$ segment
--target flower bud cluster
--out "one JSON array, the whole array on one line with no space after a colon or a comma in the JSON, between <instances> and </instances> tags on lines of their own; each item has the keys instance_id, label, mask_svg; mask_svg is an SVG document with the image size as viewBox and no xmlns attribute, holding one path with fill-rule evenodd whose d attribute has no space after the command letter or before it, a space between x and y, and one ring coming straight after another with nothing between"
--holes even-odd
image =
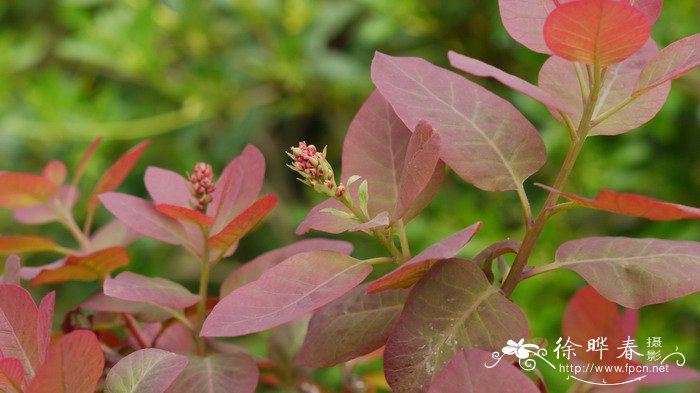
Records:
<instances>
[{"instance_id":1,"label":"flower bud cluster","mask_svg":"<svg viewBox=\"0 0 700 393\"><path fill-rule=\"evenodd\" d=\"M296 172L301 176L299 180L312 187L317 191L332 197L339 197L343 195L345 191L345 186L336 184L333 170L330 164L326 159L326 148L320 153L314 145L307 145L306 142L300 142L297 147L291 147L290 152L286 152L293 161L287 166Z\"/></svg>"},{"instance_id":2,"label":"flower bud cluster","mask_svg":"<svg viewBox=\"0 0 700 393\"><path fill-rule=\"evenodd\" d=\"M189 177L192 193L195 200L193 204L193 209L206 214L207 207L212 201L212 195L215 190L214 176L212 167L208 164L200 162L195 165L194 172Z\"/></svg>"}]
</instances>

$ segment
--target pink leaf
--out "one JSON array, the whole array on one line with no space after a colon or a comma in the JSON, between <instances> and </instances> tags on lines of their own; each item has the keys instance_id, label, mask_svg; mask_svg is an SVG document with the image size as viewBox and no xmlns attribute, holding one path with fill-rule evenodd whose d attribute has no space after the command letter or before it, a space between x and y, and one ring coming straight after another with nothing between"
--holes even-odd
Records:
<instances>
[{"instance_id":1,"label":"pink leaf","mask_svg":"<svg viewBox=\"0 0 700 393\"><path fill-rule=\"evenodd\" d=\"M388 226L390 224L389 215L386 211L378 213L375 217L368 221L355 226L348 231L352 232L366 231L373 228L384 227Z\"/></svg>"},{"instance_id":2,"label":"pink leaf","mask_svg":"<svg viewBox=\"0 0 700 393\"><path fill-rule=\"evenodd\" d=\"M38 225L48 223L56 220L57 218L55 213L51 206L52 203L59 203L67 209L71 210L77 202L80 194L77 188L70 186L63 186L59 188L58 193L45 204L44 204L22 209L16 209L14 212L14 216L15 220L21 223L29 225Z\"/></svg>"},{"instance_id":3,"label":"pink leaf","mask_svg":"<svg viewBox=\"0 0 700 393\"><path fill-rule=\"evenodd\" d=\"M145 185L150 195L156 204L165 204L178 206L182 207L191 208L191 204L193 200L189 183L184 177L172 171L156 167L148 167L145 173L144 180Z\"/></svg>"},{"instance_id":4,"label":"pink leaf","mask_svg":"<svg viewBox=\"0 0 700 393\"><path fill-rule=\"evenodd\" d=\"M137 274L129 272L124 272L113 278L107 278L103 283L105 295L124 300L140 302L151 302L166 307L183 309L195 304L199 301L199 296L192 294L184 287L179 284L163 278L157 277L147 277Z\"/></svg>"},{"instance_id":5,"label":"pink leaf","mask_svg":"<svg viewBox=\"0 0 700 393\"><path fill-rule=\"evenodd\" d=\"M188 393L205 391L209 393L254 393L258 382L259 371L254 359L244 353L229 354L216 354L205 357L188 356L188 364L165 393Z\"/></svg>"},{"instance_id":6,"label":"pink leaf","mask_svg":"<svg viewBox=\"0 0 700 393\"><path fill-rule=\"evenodd\" d=\"M439 131L442 145L441 158L462 178L480 188L489 191L501 191L517 189L523 181L542 166L546 158L544 143L534 127L508 102L496 96L480 86L458 75L417 58L399 58L377 53L372 63L372 79L378 89L409 128L415 128L420 120L426 120Z\"/></svg>"},{"instance_id":7,"label":"pink leaf","mask_svg":"<svg viewBox=\"0 0 700 393\"><path fill-rule=\"evenodd\" d=\"M188 242L186 233L180 224L175 220L157 211L153 205L142 199L125 194L117 193L106 193L99 196L106 209L136 232L163 242L171 244L183 244Z\"/></svg>"},{"instance_id":8,"label":"pink leaf","mask_svg":"<svg viewBox=\"0 0 700 393\"><path fill-rule=\"evenodd\" d=\"M129 392L150 393L163 393L173 382L188 364L187 357L155 348L149 348L137 351L123 358L110 370L105 382L105 393L125 393Z\"/></svg>"},{"instance_id":9,"label":"pink leaf","mask_svg":"<svg viewBox=\"0 0 700 393\"><path fill-rule=\"evenodd\" d=\"M19 254L33 252L55 252L59 251L59 246L50 239L41 237L31 236L0 236L0 255Z\"/></svg>"},{"instance_id":10,"label":"pink leaf","mask_svg":"<svg viewBox=\"0 0 700 393\"><path fill-rule=\"evenodd\" d=\"M642 69L658 52L656 44L650 39L643 48L623 62L609 66L601 91L599 102L594 111L594 119L599 118L604 114L620 105L632 95L638 76ZM638 127L653 118L665 102L670 90L670 83L665 83L639 97L601 123L595 125L588 135L617 135ZM547 60L540 71L539 78L539 86L550 94L558 101L570 108L576 108L569 116L572 122L576 124L580 123L582 102L581 93L575 70L571 63L561 58L554 56ZM584 72L584 80L587 84L587 76ZM559 115L555 112L555 116L559 119Z\"/></svg>"},{"instance_id":11,"label":"pink leaf","mask_svg":"<svg viewBox=\"0 0 700 393\"><path fill-rule=\"evenodd\" d=\"M637 81L634 94L641 94L653 88L673 79L680 77L694 68L700 66L700 33L698 33L675 42L663 49L645 65Z\"/></svg>"},{"instance_id":12,"label":"pink leaf","mask_svg":"<svg viewBox=\"0 0 700 393\"><path fill-rule=\"evenodd\" d=\"M309 251L324 250L333 251L347 255L351 254L353 247L351 243L336 240L318 239L305 239L284 247L267 252L244 264L231 272L221 285L220 296L224 297L234 290L244 285L256 280L267 270L288 258L296 254Z\"/></svg>"},{"instance_id":13,"label":"pink leaf","mask_svg":"<svg viewBox=\"0 0 700 393\"><path fill-rule=\"evenodd\" d=\"M213 218L199 212L190 208L171 205L160 204L156 206L156 210L176 220L196 224L200 226L205 227L213 224L214 220Z\"/></svg>"},{"instance_id":14,"label":"pink leaf","mask_svg":"<svg viewBox=\"0 0 700 393\"><path fill-rule=\"evenodd\" d=\"M0 284L11 284L20 285L20 275L21 261L19 256L13 254L8 257L5 262L3 274L0 278Z\"/></svg>"},{"instance_id":15,"label":"pink leaf","mask_svg":"<svg viewBox=\"0 0 700 393\"><path fill-rule=\"evenodd\" d=\"M53 182L56 186L60 186L65 180L67 176L67 171L66 167L64 163L60 161L51 161L44 167L42 175L46 178Z\"/></svg>"},{"instance_id":16,"label":"pink leaf","mask_svg":"<svg viewBox=\"0 0 700 393\"><path fill-rule=\"evenodd\" d=\"M405 161L398 185L398 199L394 208L391 221L394 222L401 218L407 213L430 182L432 178L439 161L441 146L440 138L437 132L431 125L424 121L420 121L410 139L406 151L406 156Z\"/></svg>"},{"instance_id":17,"label":"pink leaf","mask_svg":"<svg viewBox=\"0 0 700 393\"><path fill-rule=\"evenodd\" d=\"M659 221L687 219L700 219L700 209L696 208L662 201L640 195L624 193L618 193L614 191L605 189L599 191L595 199L584 198L573 194L563 192L544 185L538 184L541 187L551 192L557 193L583 206L595 209L632 216L636 216Z\"/></svg>"},{"instance_id":18,"label":"pink leaf","mask_svg":"<svg viewBox=\"0 0 700 393\"><path fill-rule=\"evenodd\" d=\"M444 181L446 174L445 165L443 161L438 161L433 174L430 180L426 186L403 217L404 223L408 223L418 216L423 209L428 206L440 190Z\"/></svg>"},{"instance_id":19,"label":"pink leaf","mask_svg":"<svg viewBox=\"0 0 700 393\"><path fill-rule=\"evenodd\" d=\"M25 382L25 378L23 366L19 360L12 358L0 358L0 391L11 393L22 393Z\"/></svg>"},{"instance_id":20,"label":"pink leaf","mask_svg":"<svg viewBox=\"0 0 700 393\"><path fill-rule=\"evenodd\" d=\"M571 111L562 103L557 101L548 93L537 86L533 85L526 81L503 71L495 67L480 61L457 53L449 50L448 55L451 65L456 68L470 74L481 77L490 77L495 79L507 86L536 100L551 108L557 109L567 113Z\"/></svg>"},{"instance_id":21,"label":"pink leaf","mask_svg":"<svg viewBox=\"0 0 700 393\"><path fill-rule=\"evenodd\" d=\"M131 149L118 158L116 162L103 174L88 199L88 210L93 210L98 206L100 194L107 193L115 190L122 183L142 154L145 149L150 145L151 141L145 141Z\"/></svg>"},{"instance_id":22,"label":"pink leaf","mask_svg":"<svg viewBox=\"0 0 700 393\"><path fill-rule=\"evenodd\" d=\"M655 239L634 239L619 237L591 237L567 242L558 248L556 259L557 263L547 265L547 270L561 268L572 270L578 273L593 287L606 298L628 308L639 308L646 305L664 302L696 292L700 290L700 281L692 279L700 274L700 243L696 242Z\"/></svg>"},{"instance_id":23,"label":"pink leaf","mask_svg":"<svg viewBox=\"0 0 700 393\"><path fill-rule=\"evenodd\" d=\"M101 312L114 313L118 314L125 313L132 315L138 320L146 323L161 322L172 318L174 310L159 306L153 303L143 302L136 302L123 300L107 296L102 293L96 293L81 304L82 308Z\"/></svg>"},{"instance_id":24,"label":"pink leaf","mask_svg":"<svg viewBox=\"0 0 700 393\"><path fill-rule=\"evenodd\" d=\"M485 367L485 365L492 365L495 361L489 352L476 349L467 349L457 353L438 376L430 387L428 393L480 393L483 387L488 387L489 391L503 393L536 393L540 392L536 385L522 372L510 363L506 361L502 361L492 368Z\"/></svg>"},{"instance_id":25,"label":"pink leaf","mask_svg":"<svg viewBox=\"0 0 700 393\"><path fill-rule=\"evenodd\" d=\"M76 330L63 337L55 344L51 348L45 361L28 387L27 393L93 393L101 376L104 365L104 356L99 342L93 332L84 330Z\"/></svg>"},{"instance_id":26,"label":"pink leaf","mask_svg":"<svg viewBox=\"0 0 700 393\"><path fill-rule=\"evenodd\" d=\"M139 237L136 233L130 230L121 220L115 219L101 227L95 232L91 239L91 248L95 251L115 246L121 246L126 247Z\"/></svg>"},{"instance_id":27,"label":"pink leaf","mask_svg":"<svg viewBox=\"0 0 700 393\"><path fill-rule=\"evenodd\" d=\"M0 174L0 207L12 209L18 209L29 208L43 204L58 192L58 187L50 180L42 176L26 173L18 173L6 172Z\"/></svg>"},{"instance_id":28,"label":"pink leaf","mask_svg":"<svg viewBox=\"0 0 700 393\"><path fill-rule=\"evenodd\" d=\"M262 331L282 324L304 315L338 298L362 282L372 272L372 266L354 258L332 251L314 251L294 255L263 273L258 280L234 290L217 304L205 322L200 335L208 337L237 336Z\"/></svg>"},{"instance_id":29,"label":"pink leaf","mask_svg":"<svg viewBox=\"0 0 700 393\"><path fill-rule=\"evenodd\" d=\"M324 210L327 209L336 209L350 214L349 210L340 202L334 199L328 199L312 208L305 219L297 228L295 232L299 236L307 233L312 229L333 234L338 234L349 230L359 224L357 220L337 216Z\"/></svg>"},{"instance_id":30,"label":"pink leaf","mask_svg":"<svg viewBox=\"0 0 700 393\"><path fill-rule=\"evenodd\" d=\"M7 285L0 285L0 346L3 358L15 358L21 362L28 379L33 378L41 362L41 356L38 343L39 336L37 327L38 315L38 310L30 294L24 289L16 285Z\"/></svg>"},{"instance_id":31,"label":"pink leaf","mask_svg":"<svg viewBox=\"0 0 700 393\"><path fill-rule=\"evenodd\" d=\"M254 146L248 144L241 155L237 157L228 164L216 182L216 190L212 196L212 202L208 210L214 213L215 223L210 232L215 233L220 231L254 202L261 190L265 172L265 162L262 153Z\"/></svg>"},{"instance_id":32,"label":"pink leaf","mask_svg":"<svg viewBox=\"0 0 700 393\"><path fill-rule=\"evenodd\" d=\"M224 251L228 250L234 243L241 239L261 221L272 209L276 205L277 197L273 195L268 195L261 198L250 206L225 226L221 231L210 238L207 242L208 246Z\"/></svg>"},{"instance_id":33,"label":"pink leaf","mask_svg":"<svg viewBox=\"0 0 700 393\"><path fill-rule=\"evenodd\" d=\"M311 367L330 367L356 358L369 353L383 346L386 342L390 328L402 310L408 290L387 291L376 294L367 294L367 285L362 285L349 292L345 295L317 311L312 318L309 324L308 332L296 361L299 364Z\"/></svg>"},{"instance_id":34,"label":"pink leaf","mask_svg":"<svg viewBox=\"0 0 700 393\"><path fill-rule=\"evenodd\" d=\"M384 353L384 367L387 380L395 392L410 393L426 392L433 380L456 354L463 349L472 348L488 350L498 350L510 339L528 338L529 330L525 316L517 306L503 296L499 290L488 282L483 272L471 261L441 261L411 290L401 315L391 329Z\"/></svg>"},{"instance_id":35,"label":"pink leaf","mask_svg":"<svg viewBox=\"0 0 700 393\"><path fill-rule=\"evenodd\" d=\"M458 232L429 247L408 261L392 272L373 282L369 287L369 293L374 293L390 289L396 289L410 287L429 271L430 269L437 261L450 258L457 254L473 237L481 227L481 221L474 224Z\"/></svg>"},{"instance_id":36,"label":"pink leaf","mask_svg":"<svg viewBox=\"0 0 700 393\"><path fill-rule=\"evenodd\" d=\"M572 61L603 66L620 62L635 53L642 47L649 37L651 25L642 11L628 4L613 0L582 0L565 3L555 8L546 19L544 27L544 37L547 45L553 53L566 59Z\"/></svg>"}]
</instances>

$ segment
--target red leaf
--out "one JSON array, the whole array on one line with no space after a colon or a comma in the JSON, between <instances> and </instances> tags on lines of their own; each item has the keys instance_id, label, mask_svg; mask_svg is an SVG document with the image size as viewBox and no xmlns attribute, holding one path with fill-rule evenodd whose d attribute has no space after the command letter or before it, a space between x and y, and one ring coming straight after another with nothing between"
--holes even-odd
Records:
<instances>
[{"instance_id":1,"label":"red leaf","mask_svg":"<svg viewBox=\"0 0 700 393\"><path fill-rule=\"evenodd\" d=\"M368 293L375 293L391 289L397 289L410 287L426 274L434 264L441 260L451 258L469 242L481 226L481 222L476 223L448 237L428 248L402 265L394 271L375 281L369 287Z\"/></svg>"},{"instance_id":2,"label":"red leaf","mask_svg":"<svg viewBox=\"0 0 700 393\"><path fill-rule=\"evenodd\" d=\"M233 244L242 238L264 218L275 205L277 201L277 197L273 195L267 195L254 203L229 223L222 230L207 241L208 246L224 251L228 250Z\"/></svg>"},{"instance_id":3,"label":"red leaf","mask_svg":"<svg viewBox=\"0 0 700 393\"><path fill-rule=\"evenodd\" d=\"M557 55L571 61L602 66L620 62L635 53L642 47L649 37L651 25L642 11L628 4L612 0L579 0L560 5L549 14L544 26L544 37L548 47Z\"/></svg>"},{"instance_id":4,"label":"red leaf","mask_svg":"<svg viewBox=\"0 0 700 393\"><path fill-rule=\"evenodd\" d=\"M213 224L214 220L213 218L193 209L173 205L161 204L156 206L156 210L174 219L188 222L203 226L209 226Z\"/></svg>"},{"instance_id":5,"label":"red leaf","mask_svg":"<svg viewBox=\"0 0 700 393\"><path fill-rule=\"evenodd\" d=\"M488 391L507 393L539 393L540 391L534 383L522 372L508 361L500 361L496 366L489 368L483 366L494 364L494 360L489 352L476 349L466 349L456 354L431 385L427 393L482 393L484 387L488 387Z\"/></svg>"},{"instance_id":6,"label":"red leaf","mask_svg":"<svg viewBox=\"0 0 700 393\"><path fill-rule=\"evenodd\" d=\"M102 250L83 256L76 256L72 255L68 257L64 265L56 269L50 270L42 270L31 282L31 286L35 287L39 285L75 280L80 281L85 281L102 280L113 271L129 264L130 260L129 256L125 248L118 246Z\"/></svg>"},{"instance_id":7,"label":"red leaf","mask_svg":"<svg viewBox=\"0 0 700 393\"><path fill-rule=\"evenodd\" d=\"M43 176L26 173L15 173L7 172L5 173L0 173L0 207L12 209L18 209L27 208L42 204L46 202L57 193L58 189L56 185L50 180Z\"/></svg>"},{"instance_id":8,"label":"red leaf","mask_svg":"<svg viewBox=\"0 0 700 393\"><path fill-rule=\"evenodd\" d=\"M39 370L36 376L30 383L27 393L93 393L102 374L104 363L104 356L99 342L94 333L84 330L79 330L70 333L60 339L60 341L52 346L44 363Z\"/></svg>"},{"instance_id":9,"label":"red leaf","mask_svg":"<svg viewBox=\"0 0 700 393\"><path fill-rule=\"evenodd\" d=\"M218 303L204 323L201 335L208 337L238 336L261 331L289 322L333 301L349 291L363 281L372 272L372 266L360 260L332 251L313 251L295 255L266 271L255 281L236 289Z\"/></svg>"},{"instance_id":10,"label":"red leaf","mask_svg":"<svg viewBox=\"0 0 700 393\"><path fill-rule=\"evenodd\" d=\"M151 142L145 141L131 149L118 158L116 162L103 174L89 198L88 203L88 210L94 210L100 202L98 198L100 194L110 192L116 189L124 180L138 160L145 149Z\"/></svg>"},{"instance_id":11,"label":"red leaf","mask_svg":"<svg viewBox=\"0 0 700 393\"><path fill-rule=\"evenodd\" d=\"M666 82L681 76L700 65L700 33L698 33L675 42L660 51L656 57L655 57L645 65L640 75L636 85L634 94L638 95L650 90Z\"/></svg>"},{"instance_id":12,"label":"red leaf","mask_svg":"<svg viewBox=\"0 0 700 393\"><path fill-rule=\"evenodd\" d=\"M31 236L0 236L0 255L18 254L32 252L53 252L57 251L61 248L50 239L41 237Z\"/></svg>"},{"instance_id":13,"label":"red leaf","mask_svg":"<svg viewBox=\"0 0 700 393\"><path fill-rule=\"evenodd\" d=\"M84 153L76 168L73 178L72 183L74 186L78 182L84 171L86 167L88 162L101 142L103 137L98 137L93 140Z\"/></svg>"},{"instance_id":14,"label":"red leaf","mask_svg":"<svg viewBox=\"0 0 700 393\"><path fill-rule=\"evenodd\" d=\"M19 360L12 358L0 358L0 391L11 393L22 393L25 381L24 368Z\"/></svg>"},{"instance_id":15,"label":"red leaf","mask_svg":"<svg viewBox=\"0 0 700 393\"><path fill-rule=\"evenodd\" d=\"M551 192L557 193L583 206L595 209L632 216L636 216L658 221L664 221L686 219L700 219L700 209L658 200L637 194L621 193L606 189L600 190L595 199L590 199L557 190L541 184L537 185Z\"/></svg>"}]
</instances>

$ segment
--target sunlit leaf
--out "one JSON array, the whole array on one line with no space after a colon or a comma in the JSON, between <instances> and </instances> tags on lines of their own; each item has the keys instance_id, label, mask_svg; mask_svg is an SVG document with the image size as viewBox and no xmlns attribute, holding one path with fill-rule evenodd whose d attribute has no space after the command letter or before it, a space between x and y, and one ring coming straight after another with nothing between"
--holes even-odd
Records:
<instances>
[{"instance_id":1,"label":"sunlit leaf","mask_svg":"<svg viewBox=\"0 0 700 393\"><path fill-rule=\"evenodd\" d=\"M17 254L35 252L56 252L60 250L59 246L50 239L41 237L31 236L0 236L0 255Z\"/></svg>"},{"instance_id":2,"label":"sunlit leaf","mask_svg":"<svg viewBox=\"0 0 700 393\"><path fill-rule=\"evenodd\" d=\"M223 251L227 250L236 242L245 236L251 230L270 212L277 202L277 197L273 195L268 195L258 200L236 217L219 232L210 238L207 242L209 246Z\"/></svg>"},{"instance_id":3,"label":"sunlit leaf","mask_svg":"<svg viewBox=\"0 0 700 393\"><path fill-rule=\"evenodd\" d=\"M490 368L484 367L496 363L489 352L476 349L467 349L457 353L438 376L430 387L427 393L482 393L485 386L490 392L509 393L539 393L540 391L534 383L523 372L507 361L501 361L494 367Z\"/></svg>"},{"instance_id":4,"label":"sunlit leaf","mask_svg":"<svg viewBox=\"0 0 700 393\"><path fill-rule=\"evenodd\" d=\"M385 291L378 294L367 294L367 285L362 285L317 311L310 321L307 335L297 360L299 364L312 367L330 367L353 359L371 352L383 346L386 342L391 327L403 308L408 290Z\"/></svg>"},{"instance_id":5,"label":"sunlit leaf","mask_svg":"<svg viewBox=\"0 0 700 393\"><path fill-rule=\"evenodd\" d=\"M259 372L255 362L250 356L243 353L235 354L217 354L204 357L188 356L188 364L165 393L190 393L194 392L209 393L254 393L258 382Z\"/></svg>"},{"instance_id":6,"label":"sunlit leaf","mask_svg":"<svg viewBox=\"0 0 700 393\"><path fill-rule=\"evenodd\" d=\"M56 269L50 270L42 270L31 282L32 287L42 285L67 281L87 281L102 280L113 271L130 263L130 258L124 247L117 246L102 250L83 256L76 256L72 255L68 257L64 265Z\"/></svg>"},{"instance_id":7,"label":"sunlit leaf","mask_svg":"<svg viewBox=\"0 0 700 393\"><path fill-rule=\"evenodd\" d=\"M362 282L372 272L372 266L360 260L332 251L313 251L297 254L291 257L266 271L255 281L236 289L218 303L205 322L201 334L208 337L237 336L262 331L282 324L304 315L340 297Z\"/></svg>"},{"instance_id":8,"label":"sunlit leaf","mask_svg":"<svg viewBox=\"0 0 700 393\"><path fill-rule=\"evenodd\" d=\"M422 119L428 121L439 133L442 146L441 159L466 181L486 191L499 191L512 190L520 187L523 181L542 166L546 158L544 143L532 124L508 102L486 90L482 87L456 74L433 65L419 58L400 58L377 53L372 63L372 79L379 90L407 126L413 130Z\"/></svg>"},{"instance_id":9,"label":"sunlit leaf","mask_svg":"<svg viewBox=\"0 0 700 393\"><path fill-rule=\"evenodd\" d=\"M560 191L540 184L539 186L549 191L557 193L585 207L617 213L632 216L636 216L659 221L687 219L700 219L700 209L658 200L641 195L625 193L618 193L614 191L605 189L599 191L595 199L584 198L576 195Z\"/></svg>"},{"instance_id":10,"label":"sunlit leaf","mask_svg":"<svg viewBox=\"0 0 700 393\"><path fill-rule=\"evenodd\" d=\"M481 227L481 223L478 222L454 234L431 246L405 263L395 270L381 278L373 282L369 287L369 294L391 289L397 289L410 287L426 274L435 263L441 260L450 258L457 254L472 238Z\"/></svg>"},{"instance_id":11,"label":"sunlit leaf","mask_svg":"<svg viewBox=\"0 0 700 393\"><path fill-rule=\"evenodd\" d=\"M694 68L700 66L700 33L698 33L675 42L663 49L644 66L635 87L635 94L640 94L673 79L680 77Z\"/></svg>"},{"instance_id":12,"label":"sunlit leaf","mask_svg":"<svg viewBox=\"0 0 700 393\"><path fill-rule=\"evenodd\" d=\"M6 172L0 174L0 207L12 209L19 209L28 208L46 203L49 199L57 193L58 187L50 180L42 176L26 173L18 173Z\"/></svg>"},{"instance_id":13,"label":"sunlit leaf","mask_svg":"<svg viewBox=\"0 0 700 393\"><path fill-rule=\"evenodd\" d=\"M208 226L214 223L214 219L213 218L190 208L189 208L172 205L159 204L161 205L156 205L156 210L174 219L193 223L202 226Z\"/></svg>"},{"instance_id":14,"label":"sunlit leaf","mask_svg":"<svg viewBox=\"0 0 700 393\"><path fill-rule=\"evenodd\" d=\"M99 342L93 332L84 330L77 330L66 335L50 348L46 359L27 389L27 393L93 393L101 376L104 365L104 356Z\"/></svg>"},{"instance_id":15,"label":"sunlit leaf","mask_svg":"<svg viewBox=\"0 0 700 393\"><path fill-rule=\"evenodd\" d=\"M130 272L124 272L113 278L107 278L103 284L105 295L124 300L140 302L151 302L166 307L183 309L197 303L200 299L199 296L193 294L183 286L167 279L158 277L147 277Z\"/></svg>"},{"instance_id":16,"label":"sunlit leaf","mask_svg":"<svg viewBox=\"0 0 700 393\"><path fill-rule=\"evenodd\" d=\"M123 358L110 370L105 382L105 393L162 393L167 389L187 365L187 357L155 348L149 348L137 351Z\"/></svg>"},{"instance_id":17,"label":"sunlit leaf","mask_svg":"<svg viewBox=\"0 0 700 393\"><path fill-rule=\"evenodd\" d=\"M484 274L474 263L467 261L442 261L434 266L426 276L421 279L411 291L401 314L390 332L384 355L384 367L387 379L394 392L404 393L425 392L433 380L455 355L463 349L472 348L488 350L499 350L510 338L528 338L529 331L526 317L517 306L503 296L499 290L488 282Z\"/></svg>"},{"instance_id":18,"label":"sunlit leaf","mask_svg":"<svg viewBox=\"0 0 700 393\"><path fill-rule=\"evenodd\" d=\"M568 60L589 64L595 64L602 66L617 63L627 58L636 52L642 47L649 37L651 25L643 12L636 8L623 2L612 0L581 0L562 4L554 9L546 19L544 27L544 37L547 45L553 53Z\"/></svg>"}]
</instances>

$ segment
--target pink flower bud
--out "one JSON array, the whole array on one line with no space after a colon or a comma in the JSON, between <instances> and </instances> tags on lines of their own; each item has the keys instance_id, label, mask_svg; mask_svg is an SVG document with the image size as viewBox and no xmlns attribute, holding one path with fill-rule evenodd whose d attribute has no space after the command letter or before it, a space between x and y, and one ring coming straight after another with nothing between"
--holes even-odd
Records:
<instances>
[{"instance_id":1,"label":"pink flower bud","mask_svg":"<svg viewBox=\"0 0 700 393\"><path fill-rule=\"evenodd\" d=\"M211 165L202 162L195 164L194 173L188 176L191 184L192 195L195 201L192 205L195 210L205 213L208 206L212 200L212 195L215 190L214 175Z\"/></svg>"}]
</instances>

